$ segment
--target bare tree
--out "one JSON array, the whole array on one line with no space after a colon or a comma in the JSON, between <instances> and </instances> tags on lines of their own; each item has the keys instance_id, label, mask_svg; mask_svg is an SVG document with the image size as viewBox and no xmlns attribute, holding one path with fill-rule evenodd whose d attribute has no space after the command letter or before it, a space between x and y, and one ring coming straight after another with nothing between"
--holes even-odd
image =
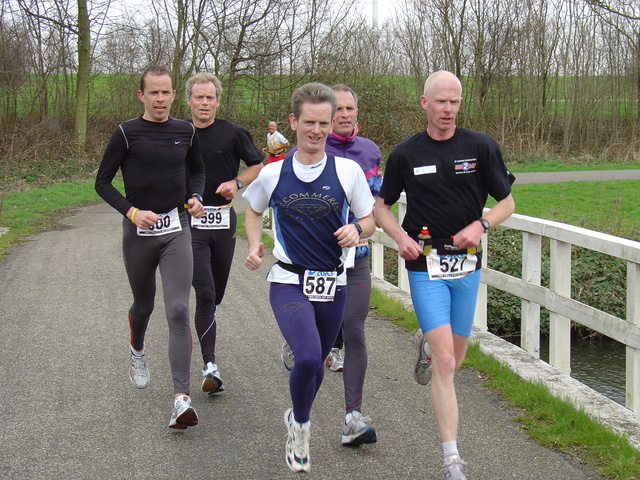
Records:
<instances>
[{"instance_id":1,"label":"bare tree","mask_svg":"<svg viewBox=\"0 0 640 480\"><path fill-rule=\"evenodd\" d=\"M75 70L76 76L74 127L76 140L80 149L84 149L86 144L91 58L91 23L87 0L77 0L76 6L65 0L52 0L48 2L38 2L34 0L18 0L22 10L34 23L35 29L40 35L46 35L50 38L57 36L59 41L51 44L57 45L60 53L58 65L52 67L65 73ZM70 56L72 51L67 44L69 38L68 34L75 35L77 43L77 57L75 62ZM93 4L99 15L107 15L110 0L105 3ZM46 101L42 108L49 108ZM46 81L42 87L47 88ZM37 48L43 48L41 43ZM46 33L45 26L49 29Z\"/></svg>"},{"instance_id":2,"label":"bare tree","mask_svg":"<svg viewBox=\"0 0 640 480\"><path fill-rule=\"evenodd\" d=\"M154 12L159 31L164 31L170 35L172 46L169 57L173 84L181 98L183 87L183 77L191 74L198 63L197 51L200 38L200 33L207 3L212 3L205 0L178 0L172 1L164 0L160 2L151 2L151 7ZM184 105L181 103L177 103L175 113L183 113ZM162 63L158 60L153 63Z\"/></svg>"},{"instance_id":3,"label":"bare tree","mask_svg":"<svg viewBox=\"0 0 640 480\"><path fill-rule=\"evenodd\" d=\"M469 70L469 85L467 89L473 102L474 128L489 129L487 120L501 117L498 113L505 109L504 100L510 97L511 87L509 80L509 75L512 71L514 58L512 51L516 30L515 20L518 16L517 3L510 0L495 0L491 3L487 0L469 0L469 14L473 21L468 22L467 29L473 61Z\"/></svg>"},{"instance_id":4,"label":"bare tree","mask_svg":"<svg viewBox=\"0 0 640 480\"><path fill-rule=\"evenodd\" d=\"M87 7L87 0L77 0L78 9L77 18L77 38L78 56L77 77L76 98L75 121L75 134L76 140L80 149L84 149L86 145L89 101L90 68L91 64L91 42L89 13Z\"/></svg>"},{"instance_id":5,"label":"bare tree","mask_svg":"<svg viewBox=\"0 0 640 480\"><path fill-rule=\"evenodd\" d=\"M290 17L300 11L301 0L222 0L221 2L210 4L206 17L210 19L210 23L203 23L199 32L203 39L201 44L208 46L202 55L214 59L215 73L226 75L224 96L225 100L221 108L223 114L232 119L236 118L236 104L239 99L238 91L240 82L245 82L258 87L256 73L270 65L274 74L282 73L272 68L286 58L286 54L292 43L300 39L299 19ZM280 31L292 33L289 38ZM289 29L291 24L296 25L293 32Z\"/></svg>"},{"instance_id":6,"label":"bare tree","mask_svg":"<svg viewBox=\"0 0 640 480\"><path fill-rule=\"evenodd\" d=\"M629 63L630 73L636 77L636 99L638 100L637 113L638 120L640 120L640 4L635 0L585 0L590 6L603 20L608 25L616 31L622 38L626 39L628 46L632 52L633 56ZM616 17L627 21L621 23L616 21Z\"/></svg>"},{"instance_id":7,"label":"bare tree","mask_svg":"<svg viewBox=\"0 0 640 480\"><path fill-rule=\"evenodd\" d=\"M424 119L417 103L425 77L436 69L449 69L462 78L467 106L460 118L461 126L471 119L469 126L490 131L509 149L541 152L557 147L558 152L638 155L640 128L640 4L633 0L404 0L399 16L377 29L367 24L360 2L337 3L324 0L140 0L132 4L122 0L3 0L0 21L0 84L2 125L11 125L19 113L64 132L72 122L78 146L85 142L87 112L104 119L136 114L140 106L130 87L146 64L163 64L172 68L176 89L181 93L185 77L197 71L212 71L223 78L224 88L220 114L249 126L253 133L262 131L267 118L286 116L291 90L305 81L347 82L363 94L362 127L379 131L378 141L391 143L420 127ZM104 101L96 110L87 86L99 78ZM175 106L177 116L187 111L182 101ZM119 7L112 13L109 1Z\"/></svg>"},{"instance_id":8,"label":"bare tree","mask_svg":"<svg viewBox=\"0 0 640 480\"><path fill-rule=\"evenodd\" d=\"M29 35L25 26L20 24L20 21L13 16L13 12L8 9L9 5L3 2L0 17L0 109L0 132L4 133L12 130L16 122L18 114L18 101L20 97L20 89L24 85L29 66L26 61L28 57L25 40Z\"/></svg>"}]
</instances>

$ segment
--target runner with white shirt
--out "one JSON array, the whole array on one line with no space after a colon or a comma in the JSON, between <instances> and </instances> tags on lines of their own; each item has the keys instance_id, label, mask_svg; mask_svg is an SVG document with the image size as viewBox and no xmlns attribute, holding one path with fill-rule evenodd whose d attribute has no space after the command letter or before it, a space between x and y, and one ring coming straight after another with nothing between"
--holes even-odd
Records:
<instances>
[{"instance_id":1,"label":"runner with white shirt","mask_svg":"<svg viewBox=\"0 0 640 480\"><path fill-rule=\"evenodd\" d=\"M343 424L341 441L344 446L354 446L366 443L374 443L378 440L375 428L370 425L371 417L362 413L363 391L368 358L365 336L365 321L369 312L371 289L371 275L369 265L369 242L365 239L355 248L353 264L347 267L347 298L342 327L325 362L331 371L343 371L345 410L345 419ZM382 181L380 170L380 151L377 145L371 140L358 135L357 106L357 94L345 84L338 84L331 87L337 98L337 107L333 129L326 142L325 149L327 153L353 160L358 163L365 174L372 196L377 197ZM282 355L289 365L293 363L293 353L289 354L289 347L286 343ZM286 156L291 156L298 149L294 147ZM344 345L344 361L341 354Z\"/></svg>"},{"instance_id":2,"label":"runner with white shirt","mask_svg":"<svg viewBox=\"0 0 640 480\"><path fill-rule=\"evenodd\" d=\"M333 91L324 84L310 83L297 89L292 97L291 129L296 132L298 150L293 158L266 165L244 194L249 203L245 216L245 228L250 250L244 265L253 270L261 266L264 253L262 241L262 214L269 207L273 209L274 229L274 255L277 260L266 275L270 285L270 302L278 325L285 339L296 353L295 364L288 379L293 408L285 411L285 424L288 430L286 449L286 464L294 471L310 471L309 446L310 410L324 377L324 361L332 346L342 322L346 293L346 273L343 265L349 248L358 244L359 240L370 236L376 230L372 210L374 201L362 170L354 161L325 154L325 142L332 129L337 102ZM349 223L349 210L355 215L355 222Z\"/></svg>"}]
</instances>

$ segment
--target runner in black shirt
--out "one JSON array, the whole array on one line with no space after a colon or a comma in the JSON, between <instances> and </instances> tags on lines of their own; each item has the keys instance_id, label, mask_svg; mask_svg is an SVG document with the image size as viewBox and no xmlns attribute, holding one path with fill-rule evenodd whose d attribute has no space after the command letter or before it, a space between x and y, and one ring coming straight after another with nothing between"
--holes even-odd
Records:
<instances>
[{"instance_id":1,"label":"runner in black shirt","mask_svg":"<svg viewBox=\"0 0 640 480\"><path fill-rule=\"evenodd\" d=\"M217 332L216 309L223 299L234 254L236 239L236 213L231 202L242 187L249 184L258 176L264 156L254 144L250 134L245 128L221 118L215 118L222 89L219 79L211 74L197 74L186 82L187 102L191 109L193 123L196 127L206 170L206 183L203 195L205 208L204 217L191 221L194 264L193 284L196 294L195 325L204 362L202 391L212 394L223 390L222 381L216 362L215 349ZM241 159L248 168L238 175Z\"/></svg>"},{"instance_id":2,"label":"runner in black shirt","mask_svg":"<svg viewBox=\"0 0 640 480\"><path fill-rule=\"evenodd\" d=\"M462 88L459 79L450 72L440 71L431 75L425 83L421 104L427 115L427 128L399 144L389 155L382 185L376 205L376 220L398 245L399 254L404 258L408 272L412 299L420 327L415 333L414 341L418 351L414 372L415 381L424 385L431 383L431 400L444 451L445 479L464 480L463 465L457 449L458 410L453 373L459 369L465 355L472 326L480 276L480 241L482 233L504 221L514 212L515 204L510 192L514 178L505 166L497 143L488 135L457 127L455 123L462 99ZM401 229L390 210L404 189L407 197L407 212ZM487 214L482 216L488 194L498 201Z\"/></svg>"},{"instance_id":3,"label":"runner in black shirt","mask_svg":"<svg viewBox=\"0 0 640 480\"><path fill-rule=\"evenodd\" d=\"M169 354L174 386L174 405L168 427L182 429L198 424L198 417L190 402L190 365L192 346L188 308L192 270L191 238L186 207L191 215L198 218L204 213L200 194L204 188L205 172L195 128L188 122L169 118L170 106L175 97L169 70L161 67L151 67L143 73L138 97L144 104L145 111L141 117L122 123L112 135L96 177L95 187L98 194L123 215L123 255L134 301L129 311L130 341L130 379L137 388L147 388L149 381L149 372L146 365L145 346L145 333L154 305L156 286L156 271L159 265L163 285L165 309L169 328ZM127 196L122 195L111 183L119 168L122 172ZM187 187L187 172L190 180Z\"/></svg>"}]
</instances>

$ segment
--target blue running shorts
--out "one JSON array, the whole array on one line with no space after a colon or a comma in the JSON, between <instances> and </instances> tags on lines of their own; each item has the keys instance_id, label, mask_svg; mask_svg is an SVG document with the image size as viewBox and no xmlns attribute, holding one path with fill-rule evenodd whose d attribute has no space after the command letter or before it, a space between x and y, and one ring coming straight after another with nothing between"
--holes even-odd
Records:
<instances>
[{"instance_id":1,"label":"blue running shorts","mask_svg":"<svg viewBox=\"0 0 640 480\"><path fill-rule=\"evenodd\" d=\"M450 324L453 333L465 337L470 337L473 322L481 270L476 271L461 278L455 279L442 279L430 280L428 272L414 271L409 270L408 275L412 300L417 318L423 333L440 326Z\"/></svg>"}]
</instances>

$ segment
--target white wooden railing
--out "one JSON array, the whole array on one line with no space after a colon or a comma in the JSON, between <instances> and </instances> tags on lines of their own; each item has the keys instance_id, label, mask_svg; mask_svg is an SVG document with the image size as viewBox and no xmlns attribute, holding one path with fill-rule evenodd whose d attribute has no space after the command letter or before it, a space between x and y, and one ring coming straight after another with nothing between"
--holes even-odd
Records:
<instances>
[{"instance_id":1,"label":"white wooden railing","mask_svg":"<svg viewBox=\"0 0 640 480\"><path fill-rule=\"evenodd\" d=\"M626 345L626 408L640 414L640 243L606 234L557 222L515 214L501 225L523 232L522 279L487 268L487 250L491 248L485 234L482 277L474 325L482 330L487 331L487 285L522 298L521 347L538 359L540 350L540 308L545 307L550 313L549 363L564 373L570 374L571 321L580 324ZM619 318L579 302L571 298L571 246L583 248L622 259L627 262L626 319ZM384 246L397 250L397 246L391 238L379 229L371 238L372 256L372 276L384 280ZM548 288L541 285L542 238L548 238L550 242L550 283ZM409 292L407 272L403 267L398 270L398 287ZM403 194L398 204L398 217L401 224L406 211L406 198ZM403 266L403 260L399 259L399 265Z\"/></svg>"}]
</instances>

